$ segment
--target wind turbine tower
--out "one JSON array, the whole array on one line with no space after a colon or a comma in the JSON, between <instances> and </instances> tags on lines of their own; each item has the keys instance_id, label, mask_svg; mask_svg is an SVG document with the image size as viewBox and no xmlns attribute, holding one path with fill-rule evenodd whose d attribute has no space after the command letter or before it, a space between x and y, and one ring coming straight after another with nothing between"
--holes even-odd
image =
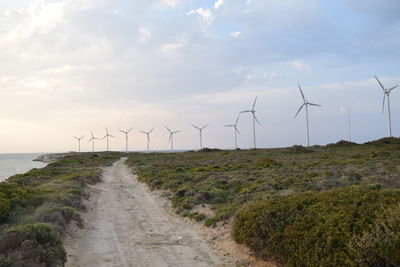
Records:
<instances>
[{"instance_id":1,"label":"wind turbine tower","mask_svg":"<svg viewBox=\"0 0 400 267\"><path fill-rule=\"evenodd\" d=\"M92 131L91 132L92 137L90 138L88 142L92 142L92 152L96 151L95 150L95 140L102 140L99 138L95 137Z\"/></svg>"},{"instance_id":2,"label":"wind turbine tower","mask_svg":"<svg viewBox=\"0 0 400 267\"><path fill-rule=\"evenodd\" d=\"M226 125L223 127L230 127L234 128L234 135L235 145L235 149L237 149L238 148L237 143L237 134L241 135L240 134L240 133L237 127L238 122L240 117L240 114L239 114L236 121L235 120L235 124L230 125Z\"/></svg>"},{"instance_id":3,"label":"wind turbine tower","mask_svg":"<svg viewBox=\"0 0 400 267\"><path fill-rule=\"evenodd\" d=\"M133 129L131 127L130 129L126 131L122 130L119 131L123 133L124 133L126 137L125 140L126 138L126 154L128 151L128 136L129 132Z\"/></svg>"},{"instance_id":4,"label":"wind turbine tower","mask_svg":"<svg viewBox=\"0 0 400 267\"><path fill-rule=\"evenodd\" d=\"M240 113L252 113L253 121L253 136L254 146L254 150L256 147L256 121L259 125L260 124L255 114L255 108L257 99L257 95L256 97L253 104L252 109L250 110L241 111Z\"/></svg>"},{"instance_id":5,"label":"wind turbine tower","mask_svg":"<svg viewBox=\"0 0 400 267\"><path fill-rule=\"evenodd\" d=\"M77 137L73 136L78 142L78 150L79 154L81 151L81 147L80 149L81 145L80 147L81 141L84 137L85 136Z\"/></svg>"},{"instance_id":6,"label":"wind turbine tower","mask_svg":"<svg viewBox=\"0 0 400 267\"><path fill-rule=\"evenodd\" d=\"M391 137L392 137L392 133L391 116L390 101L390 97L391 91L398 87L400 85L397 85L389 89L385 89L383 85L376 75L375 77L377 81L381 87L384 93L383 100L382 112L384 112L386 96L387 96L388 115L388 136Z\"/></svg>"},{"instance_id":7,"label":"wind turbine tower","mask_svg":"<svg viewBox=\"0 0 400 267\"><path fill-rule=\"evenodd\" d=\"M109 137L114 137L114 136L109 134L108 128L106 128L106 134L103 138L103 139L106 138L107 144L107 150L106 150L108 153L109 149Z\"/></svg>"},{"instance_id":8,"label":"wind turbine tower","mask_svg":"<svg viewBox=\"0 0 400 267\"><path fill-rule=\"evenodd\" d=\"M302 98L304 102L300 107L299 109L294 117L295 119L298 115L304 106L306 109L306 121L307 139L307 146L311 145L310 144L309 131L309 118L308 107L309 105L314 106L322 106L318 104L311 103L307 100L306 99L304 95L300 85L298 85Z\"/></svg>"},{"instance_id":9,"label":"wind turbine tower","mask_svg":"<svg viewBox=\"0 0 400 267\"><path fill-rule=\"evenodd\" d=\"M147 135L147 151L149 154L149 150L150 136L151 132L154 130L154 126L150 131L147 132L143 131L138 131L140 132Z\"/></svg>"},{"instance_id":10,"label":"wind turbine tower","mask_svg":"<svg viewBox=\"0 0 400 267\"><path fill-rule=\"evenodd\" d=\"M192 124L192 126L198 130L199 130L200 140L200 150L204 149L203 148L202 137L202 132L205 128L209 126L209 124L206 125L202 127L199 127Z\"/></svg>"},{"instance_id":11,"label":"wind turbine tower","mask_svg":"<svg viewBox=\"0 0 400 267\"><path fill-rule=\"evenodd\" d=\"M174 134L181 132L179 131L174 131L170 130L167 126L164 127L168 130L170 134L169 141L171 144L171 151L172 153L174 149L173 144L174 146L174 142L173 138Z\"/></svg>"}]
</instances>

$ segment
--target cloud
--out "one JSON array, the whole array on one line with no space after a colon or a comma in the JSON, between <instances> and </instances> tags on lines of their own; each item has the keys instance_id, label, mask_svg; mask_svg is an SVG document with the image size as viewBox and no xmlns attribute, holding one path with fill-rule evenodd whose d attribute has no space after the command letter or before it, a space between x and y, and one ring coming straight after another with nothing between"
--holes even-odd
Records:
<instances>
[{"instance_id":1,"label":"cloud","mask_svg":"<svg viewBox=\"0 0 400 267\"><path fill-rule=\"evenodd\" d=\"M239 31L235 31L237 32L232 32L231 31L230 36L234 38L239 38L242 33Z\"/></svg>"},{"instance_id":2,"label":"cloud","mask_svg":"<svg viewBox=\"0 0 400 267\"><path fill-rule=\"evenodd\" d=\"M173 8L177 7L177 6L180 1L181 0L162 0L161 2Z\"/></svg>"},{"instance_id":3,"label":"cloud","mask_svg":"<svg viewBox=\"0 0 400 267\"><path fill-rule=\"evenodd\" d=\"M162 48L162 52L167 53L172 53L178 51L189 44L189 41L188 41L186 36L185 35L181 35L177 40L176 42L163 45Z\"/></svg>"},{"instance_id":4,"label":"cloud","mask_svg":"<svg viewBox=\"0 0 400 267\"><path fill-rule=\"evenodd\" d=\"M196 14L194 15L199 15L204 22L209 25L211 25L214 19L213 12L209 9L197 8L199 9L189 11L187 14L187 15L191 15Z\"/></svg>"},{"instance_id":5,"label":"cloud","mask_svg":"<svg viewBox=\"0 0 400 267\"><path fill-rule=\"evenodd\" d=\"M293 68L300 71L312 71L312 67L310 65L306 64L301 60L295 59L296 60L292 60L290 63Z\"/></svg>"},{"instance_id":6,"label":"cloud","mask_svg":"<svg viewBox=\"0 0 400 267\"><path fill-rule=\"evenodd\" d=\"M151 31L147 29L142 27L142 28L139 29L139 41L142 43L144 43L148 41L152 36L152 35Z\"/></svg>"},{"instance_id":7,"label":"cloud","mask_svg":"<svg viewBox=\"0 0 400 267\"><path fill-rule=\"evenodd\" d=\"M215 10L216 9L218 9L224 4L224 0L217 0L214 5Z\"/></svg>"}]
</instances>

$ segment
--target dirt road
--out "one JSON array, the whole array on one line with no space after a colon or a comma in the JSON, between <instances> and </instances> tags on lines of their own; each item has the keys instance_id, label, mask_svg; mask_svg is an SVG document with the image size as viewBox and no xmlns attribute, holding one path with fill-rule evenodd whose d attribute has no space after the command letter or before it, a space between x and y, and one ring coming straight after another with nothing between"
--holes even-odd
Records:
<instances>
[{"instance_id":1,"label":"dirt road","mask_svg":"<svg viewBox=\"0 0 400 267\"><path fill-rule=\"evenodd\" d=\"M67 266L144 266L148 267L169 266L235 266L234 262L229 262L229 259L222 259L207 243L203 238L185 223L167 212L154 197L144 184L140 183L124 163L124 159L121 159L112 166L104 169L103 182L96 185L92 188L92 195L88 204L88 212L82 214L86 228L82 229L73 226L70 230L65 241L68 257Z\"/></svg>"}]
</instances>

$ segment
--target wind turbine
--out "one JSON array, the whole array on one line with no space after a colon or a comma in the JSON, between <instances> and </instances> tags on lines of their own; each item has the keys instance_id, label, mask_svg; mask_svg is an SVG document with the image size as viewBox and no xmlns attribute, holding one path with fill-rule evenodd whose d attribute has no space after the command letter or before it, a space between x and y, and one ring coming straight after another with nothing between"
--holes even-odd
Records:
<instances>
[{"instance_id":1,"label":"wind turbine","mask_svg":"<svg viewBox=\"0 0 400 267\"><path fill-rule=\"evenodd\" d=\"M306 109L306 119L307 137L307 146L309 146L309 124L308 107L309 105L314 106L322 106L318 104L311 103L307 100L306 100L300 85L298 85L302 98L304 102L300 107L295 116L293 117L296 118L298 114L299 114L303 107L307 108Z\"/></svg>"},{"instance_id":2,"label":"wind turbine","mask_svg":"<svg viewBox=\"0 0 400 267\"><path fill-rule=\"evenodd\" d=\"M252 109L250 110L241 111L240 113L252 113L253 119L253 134L254 146L254 150L256 147L256 130L255 123L258 122L256 123L260 124L255 114L256 110L255 112L255 107L257 99L257 95L256 97L253 104Z\"/></svg>"},{"instance_id":3,"label":"wind turbine","mask_svg":"<svg viewBox=\"0 0 400 267\"><path fill-rule=\"evenodd\" d=\"M88 143L92 141L92 152L94 152L95 146L95 140L102 140L99 138L95 137L92 131L91 132L92 138L89 139Z\"/></svg>"},{"instance_id":4,"label":"wind turbine","mask_svg":"<svg viewBox=\"0 0 400 267\"><path fill-rule=\"evenodd\" d=\"M381 82L380 81L376 75L375 77L376 79L379 84L383 90L384 95L383 97L383 101L382 112L384 112L386 96L387 96L388 114L388 136L391 137L392 137L392 133L391 118L390 101L390 95L391 91L398 87L400 85L397 85L389 89L385 89Z\"/></svg>"},{"instance_id":5,"label":"wind turbine","mask_svg":"<svg viewBox=\"0 0 400 267\"><path fill-rule=\"evenodd\" d=\"M83 137L85 136L77 137L73 136L74 138L78 140L78 150L79 154L81 151L80 147L81 139L85 138Z\"/></svg>"},{"instance_id":6,"label":"wind turbine","mask_svg":"<svg viewBox=\"0 0 400 267\"><path fill-rule=\"evenodd\" d=\"M154 126L150 131L147 132L143 131L138 131L147 135L147 151L149 154L149 149L150 137L150 133L154 130Z\"/></svg>"},{"instance_id":7,"label":"wind turbine","mask_svg":"<svg viewBox=\"0 0 400 267\"><path fill-rule=\"evenodd\" d=\"M209 124L206 125L202 127L199 127L192 124L193 127L199 130L200 140L200 149L201 151L203 147L202 142L202 132L205 128L209 126Z\"/></svg>"},{"instance_id":8,"label":"wind turbine","mask_svg":"<svg viewBox=\"0 0 400 267\"><path fill-rule=\"evenodd\" d=\"M240 133L237 127L238 122L240 117L240 114L239 114L236 121L235 120L235 124L230 125L226 125L223 127L232 127L234 128L235 144L235 149L237 149L238 148L237 143L237 134L241 135L240 134Z\"/></svg>"},{"instance_id":9,"label":"wind turbine","mask_svg":"<svg viewBox=\"0 0 400 267\"><path fill-rule=\"evenodd\" d=\"M169 141L171 144L171 151L175 150L173 148L173 135L180 132L181 131L171 131L166 125L165 127L170 133Z\"/></svg>"},{"instance_id":10,"label":"wind turbine","mask_svg":"<svg viewBox=\"0 0 400 267\"><path fill-rule=\"evenodd\" d=\"M126 135L126 154L128 151L128 136L129 132L133 129L131 127L130 129L126 131L122 130L119 131L123 133Z\"/></svg>"},{"instance_id":11,"label":"wind turbine","mask_svg":"<svg viewBox=\"0 0 400 267\"><path fill-rule=\"evenodd\" d=\"M103 139L106 138L107 142L107 153L109 150L109 137L114 137L114 136L109 134L108 128L106 128L106 134L103 138Z\"/></svg>"}]
</instances>

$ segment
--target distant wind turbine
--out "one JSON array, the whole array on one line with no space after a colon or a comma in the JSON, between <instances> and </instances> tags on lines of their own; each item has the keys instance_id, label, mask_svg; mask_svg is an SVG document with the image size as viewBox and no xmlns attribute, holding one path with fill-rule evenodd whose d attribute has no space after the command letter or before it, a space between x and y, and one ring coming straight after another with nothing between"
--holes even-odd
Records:
<instances>
[{"instance_id":1,"label":"distant wind turbine","mask_svg":"<svg viewBox=\"0 0 400 267\"><path fill-rule=\"evenodd\" d=\"M256 121L259 125L260 124L255 114L255 108L257 99L257 95L256 97L253 104L252 109L250 110L241 111L240 113L252 113L253 119L253 134L254 148L256 148Z\"/></svg>"},{"instance_id":2,"label":"distant wind turbine","mask_svg":"<svg viewBox=\"0 0 400 267\"><path fill-rule=\"evenodd\" d=\"M376 79L379 84L383 90L384 95L383 97L383 101L382 112L384 112L386 96L387 96L388 114L388 136L391 137L392 137L392 131L391 118L390 99L390 95L391 91L398 87L400 85L397 85L389 89L385 89L383 85L380 81L376 75L375 77Z\"/></svg>"},{"instance_id":3,"label":"distant wind turbine","mask_svg":"<svg viewBox=\"0 0 400 267\"><path fill-rule=\"evenodd\" d=\"M92 140L92 152L96 151L95 150L95 140L102 140L99 138L95 137L92 131L91 132L92 138L90 138L88 142L91 142Z\"/></svg>"},{"instance_id":4,"label":"distant wind turbine","mask_svg":"<svg viewBox=\"0 0 400 267\"><path fill-rule=\"evenodd\" d=\"M80 154L81 150L80 145L81 141L84 137L85 136L77 137L73 136L74 138L78 140L78 151Z\"/></svg>"},{"instance_id":5,"label":"distant wind turbine","mask_svg":"<svg viewBox=\"0 0 400 267\"><path fill-rule=\"evenodd\" d=\"M171 131L166 125L165 127L169 132L170 134L169 141L171 144L171 151L175 150L174 149L173 144L174 146L173 139L173 135L180 132L181 131Z\"/></svg>"},{"instance_id":6,"label":"distant wind turbine","mask_svg":"<svg viewBox=\"0 0 400 267\"><path fill-rule=\"evenodd\" d=\"M108 128L106 128L106 134L103 138L103 139L106 138L107 144L107 153L109 150L109 137L114 137L114 136L109 134Z\"/></svg>"},{"instance_id":7,"label":"distant wind turbine","mask_svg":"<svg viewBox=\"0 0 400 267\"><path fill-rule=\"evenodd\" d=\"M198 130L199 130L200 140L200 149L201 151L203 147L202 138L202 132L205 128L209 126L209 124L206 125L202 127L199 127L192 124L192 126Z\"/></svg>"},{"instance_id":8,"label":"distant wind turbine","mask_svg":"<svg viewBox=\"0 0 400 267\"><path fill-rule=\"evenodd\" d=\"M149 154L149 150L150 136L151 132L154 130L154 126L150 131L147 132L143 131L138 131L140 132L147 135L147 151Z\"/></svg>"},{"instance_id":9,"label":"distant wind turbine","mask_svg":"<svg viewBox=\"0 0 400 267\"><path fill-rule=\"evenodd\" d=\"M128 136L129 132L133 129L131 127L130 129L126 131L122 130L119 131L123 133L124 133L126 137L125 140L126 138L126 152L128 152Z\"/></svg>"},{"instance_id":10,"label":"distant wind turbine","mask_svg":"<svg viewBox=\"0 0 400 267\"><path fill-rule=\"evenodd\" d=\"M237 143L237 134L241 135L240 134L240 133L237 127L238 122L240 117L240 115L238 115L237 120L236 119L235 124L230 125L226 125L223 127L233 127L234 129L235 145L235 149L237 149L238 148Z\"/></svg>"},{"instance_id":11,"label":"distant wind turbine","mask_svg":"<svg viewBox=\"0 0 400 267\"><path fill-rule=\"evenodd\" d=\"M307 146L311 145L310 144L309 139L309 124L308 107L309 105L314 106L321 106L321 105L308 102L308 100L306 100L300 85L298 85L302 98L304 102L300 107L295 116L294 115L295 119L298 115L304 106L306 109L306 120L307 138Z\"/></svg>"}]
</instances>

